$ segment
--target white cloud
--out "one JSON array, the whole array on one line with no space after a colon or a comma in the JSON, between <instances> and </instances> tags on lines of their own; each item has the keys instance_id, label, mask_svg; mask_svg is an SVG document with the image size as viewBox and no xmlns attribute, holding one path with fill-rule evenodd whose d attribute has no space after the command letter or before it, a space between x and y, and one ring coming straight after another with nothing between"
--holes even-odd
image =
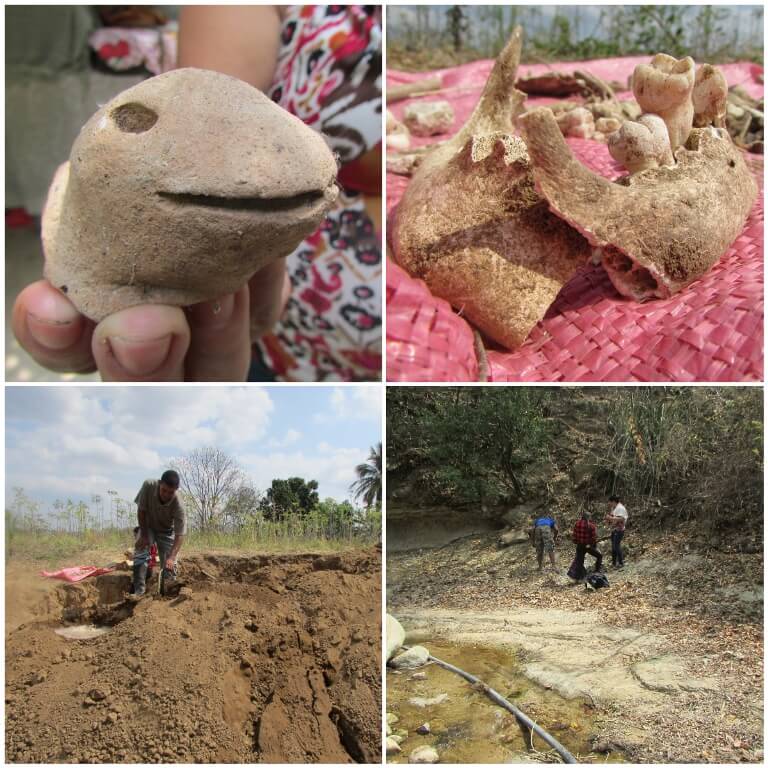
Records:
<instances>
[{"instance_id":1,"label":"white cloud","mask_svg":"<svg viewBox=\"0 0 768 768\"><path fill-rule=\"evenodd\" d=\"M100 474L82 474L84 475L53 476L46 479L46 486L48 490L56 494L84 498L97 489L110 487L110 478ZM39 475L31 474L27 476L19 475L17 484L26 489L35 489L35 477L39 484Z\"/></svg>"},{"instance_id":2,"label":"white cloud","mask_svg":"<svg viewBox=\"0 0 768 768\"><path fill-rule=\"evenodd\" d=\"M108 462L109 464L145 470L154 470L161 462L161 458L157 452L140 446L126 447L104 437L91 437L83 438L70 435L64 435L61 442L61 449L69 458L88 463L101 463Z\"/></svg>"},{"instance_id":3,"label":"white cloud","mask_svg":"<svg viewBox=\"0 0 768 768\"><path fill-rule=\"evenodd\" d=\"M320 443L317 452L310 455L300 451L271 453L267 455L250 455L242 457L242 463L252 478L256 487L263 491L269 488L273 479L285 479L289 477L301 477L307 480L318 480L320 497L332 497L340 501L350 497L349 487L356 479L354 467L366 459L366 451L358 448L334 448L325 443Z\"/></svg>"},{"instance_id":4,"label":"white cloud","mask_svg":"<svg viewBox=\"0 0 768 768\"><path fill-rule=\"evenodd\" d=\"M108 411L97 398L95 389L85 389L59 386L61 387L22 387L8 389L6 401L6 418L47 426L58 426L63 430L71 430L93 434L110 421L110 416Z\"/></svg>"},{"instance_id":5,"label":"white cloud","mask_svg":"<svg viewBox=\"0 0 768 768\"><path fill-rule=\"evenodd\" d=\"M215 444L232 453L265 436L274 407L268 391L260 388L202 387L177 388L143 387L86 388L62 387L29 388L9 390L6 405L7 460L6 469L7 490L20 485L30 494L51 498L62 495L86 499L93 493L103 493L113 488L124 498L133 498L141 480L158 475L172 459L202 445ZM298 438L291 432L286 434L289 444Z\"/></svg>"},{"instance_id":6,"label":"white cloud","mask_svg":"<svg viewBox=\"0 0 768 768\"><path fill-rule=\"evenodd\" d=\"M294 429L288 429L282 437L283 438L272 438L269 443L271 447L276 448L287 447L300 441L302 437L302 433Z\"/></svg>"},{"instance_id":7,"label":"white cloud","mask_svg":"<svg viewBox=\"0 0 768 768\"><path fill-rule=\"evenodd\" d=\"M274 405L267 389L251 387L192 387L181 390L174 388L134 388L117 389L118 394L114 399L112 409L115 433L128 440L140 439L153 441L157 445L173 446L184 451L214 442L227 448L233 448L264 436L267 432Z\"/></svg>"},{"instance_id":8,"label":"white cloud","mask_svg":"<svg viewBox=\"0 0 768 768\"><path fill-rule=\"evenodd\" d=\"M314 422L318 424L330 424L340 419L349 420L372 420L378 423L381 418L382 396L382 388L377 385L357 385L350 387L335 387L331 392L329 399L329 410L318 412L314 417Z\"/></svg>"},{"instance_id":9,"label":"white cloud","mask_svg":"<svg viewBox=\"0 0 768 768\"><path fill-rule=\"evenodd\" d=\"M282 405L278 414L269 389L253 387L73 387L9 389L6 402L6 492L10 500L13 486L20 486L47 509L55 498L90 501L91 494L99 494L108 500L107 491L115 490L122 499L132 500L144 479L159 476L172 460L204 445L214 445L234 456L258 488L266 489L274 478L297 476L318 480L321 497L349 498L349 486L355 481L354 466L366 460L368 444L353 449L362 426L343 438L337 429L314 431L309 424L305 433L295 414L305 412ZM343 421L380 419L380 387L333 388L312 390L312 410L324 409L333 425Z\"/></svg>"}]
</instances>

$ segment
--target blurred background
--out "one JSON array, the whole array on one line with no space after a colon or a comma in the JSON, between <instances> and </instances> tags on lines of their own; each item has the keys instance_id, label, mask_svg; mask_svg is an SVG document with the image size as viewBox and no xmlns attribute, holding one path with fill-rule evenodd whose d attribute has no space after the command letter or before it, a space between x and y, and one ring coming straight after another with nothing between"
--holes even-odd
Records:
<instances>
[{"instance_id":1,"label":"blurred background","mask_svg":"<svg viewBox=\"0 0 768 768\"><path fill-rule=\"evenodd\" d=\"M71 374L56 375L36 365L18 345L8 322L16 295L27 284L41 278L43 261L39 236L39 218L53 174L60 163L67 160L73 142L84 123L105 102L148 77L172 69L176 60L177 6L9 6L5 8L6 33L5 46L6 183L6 380L26 381L76 378ZM77 375L77 380L100 377Z\"/></svg>"},{"instance_id":2,"label":"blurred background","mask_svg":"<svg viewBox=\"0 0 768 768\"><path fill-rule=\"evenodd\" d=\"M522 60L529 63L613 57L661 51L677 57L689 54L696 60L718 63L747 60L763 63L763 6L741 6L486 6L433 5L429 6L388 6L387 11L388 68L415 71L447 67L472 61L497 57L515 25L522 24L526 37Z\"/></svg>"}]
</instances>

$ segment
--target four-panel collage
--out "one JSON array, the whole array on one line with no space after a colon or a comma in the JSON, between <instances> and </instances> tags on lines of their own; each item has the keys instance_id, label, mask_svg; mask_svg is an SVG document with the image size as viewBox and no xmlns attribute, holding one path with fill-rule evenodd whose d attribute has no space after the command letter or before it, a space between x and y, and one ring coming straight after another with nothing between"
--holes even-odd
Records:
<instances>
[{"instance_id":1,"label":"four-panel collage","mask_svg":"<svg viewBox=\"0 0 768 768\"><path fill-rule=\"evenodd\" d=\"M491 764L525 763L728 764L764 762L764 5L418 4L371 5L5 5L5 451L3 756L7 764Z\"/></svg>"}]
</instances>

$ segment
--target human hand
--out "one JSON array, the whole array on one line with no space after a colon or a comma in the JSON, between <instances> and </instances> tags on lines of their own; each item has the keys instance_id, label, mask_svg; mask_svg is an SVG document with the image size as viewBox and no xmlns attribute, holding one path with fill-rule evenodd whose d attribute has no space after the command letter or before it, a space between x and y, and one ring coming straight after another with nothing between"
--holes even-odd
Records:
<instances>
[{"instance_id":1,"label":"human hand","mask_svg":"<svg viewBox=\"0 0 768 768\"><path fill-rule=\"evenodd\" d=\"M147 533L140 533L135 543L135 548L139 550L144 549L149 547L149 541Z\"/></svg>"},{"instance_id":2,"label":"human hand","mask_svg":"<svg viewBox=\"0 0 768 768\"><path fill-rule=\"evenodd\" d=\"M80 314L67 297L43 279L29 285L17 296L12 315L12 326L19 343L41 365L55 371L85 373L98 370L104 381L245 381L250 363L252 340L268 331L281 315L291 290L283 258L259 270L241 289L218 300L200 303L184 309L165 305L147 305L132 307L109 316L97 324Z\"/></svg>"},{"instance_id":3,"label":"human hand","mask_svg":"<svg viewBox=\"0 0 768 768\"><path fill-rule=\"evenodd\" d=\"M167 571L173 571L175 567L175 560L173 556L169 556L165 562L164 569Z\"/></svg>"}]
</instances>

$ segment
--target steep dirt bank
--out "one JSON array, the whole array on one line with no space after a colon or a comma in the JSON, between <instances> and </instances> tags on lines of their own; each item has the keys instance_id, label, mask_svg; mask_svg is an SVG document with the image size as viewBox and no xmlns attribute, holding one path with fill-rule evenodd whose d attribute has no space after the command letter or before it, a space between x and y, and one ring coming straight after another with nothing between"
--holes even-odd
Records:
<instances>
[{"instance_id":1,"label":"steep dirt bank","mask_svg":"<svg viewBox=\"0 0 768 768\"><path fill-rule=\"evenodd\" d=\"M646 543L645 550L622 571L608 571L611 588L594 593L572 585L563 575L572 554L572 546L562 546L558 573L538 575L533 552L526 544L498 550L495 535L472 536L441 548L388 555L388 608L403 621L412 642L436 637L459 644L516 648L525 676L568 697L580 698L594 706L598 715L591 741L596 752L615 747L635 762L761 762L763 755L763 614L762 555L692 551L681 536Z\"/></svg>"},{"instance_id":2,"label":"steep dirt bank","mask_svg":"<svg viewBox=\"0 0 768 768\"><path fill-rule=\"evenodd\" d=\"M20 610L12 590L7 591L8 615L17 626L6 634L6 760L14 762L368 762L380 759L380 604L381 564L378 550L336 555L295 555L268 557L191 556L184 560L184 586L175 597L150 596L133 605L122 597L131 577L119 572L77 585L61 585L47 591L36 604ZM64 623L112 625L110 632L92 640L70 641L54 633ZM30 565L28 582L38 579L36 569Z\"/></svg>"}]
</instances>

